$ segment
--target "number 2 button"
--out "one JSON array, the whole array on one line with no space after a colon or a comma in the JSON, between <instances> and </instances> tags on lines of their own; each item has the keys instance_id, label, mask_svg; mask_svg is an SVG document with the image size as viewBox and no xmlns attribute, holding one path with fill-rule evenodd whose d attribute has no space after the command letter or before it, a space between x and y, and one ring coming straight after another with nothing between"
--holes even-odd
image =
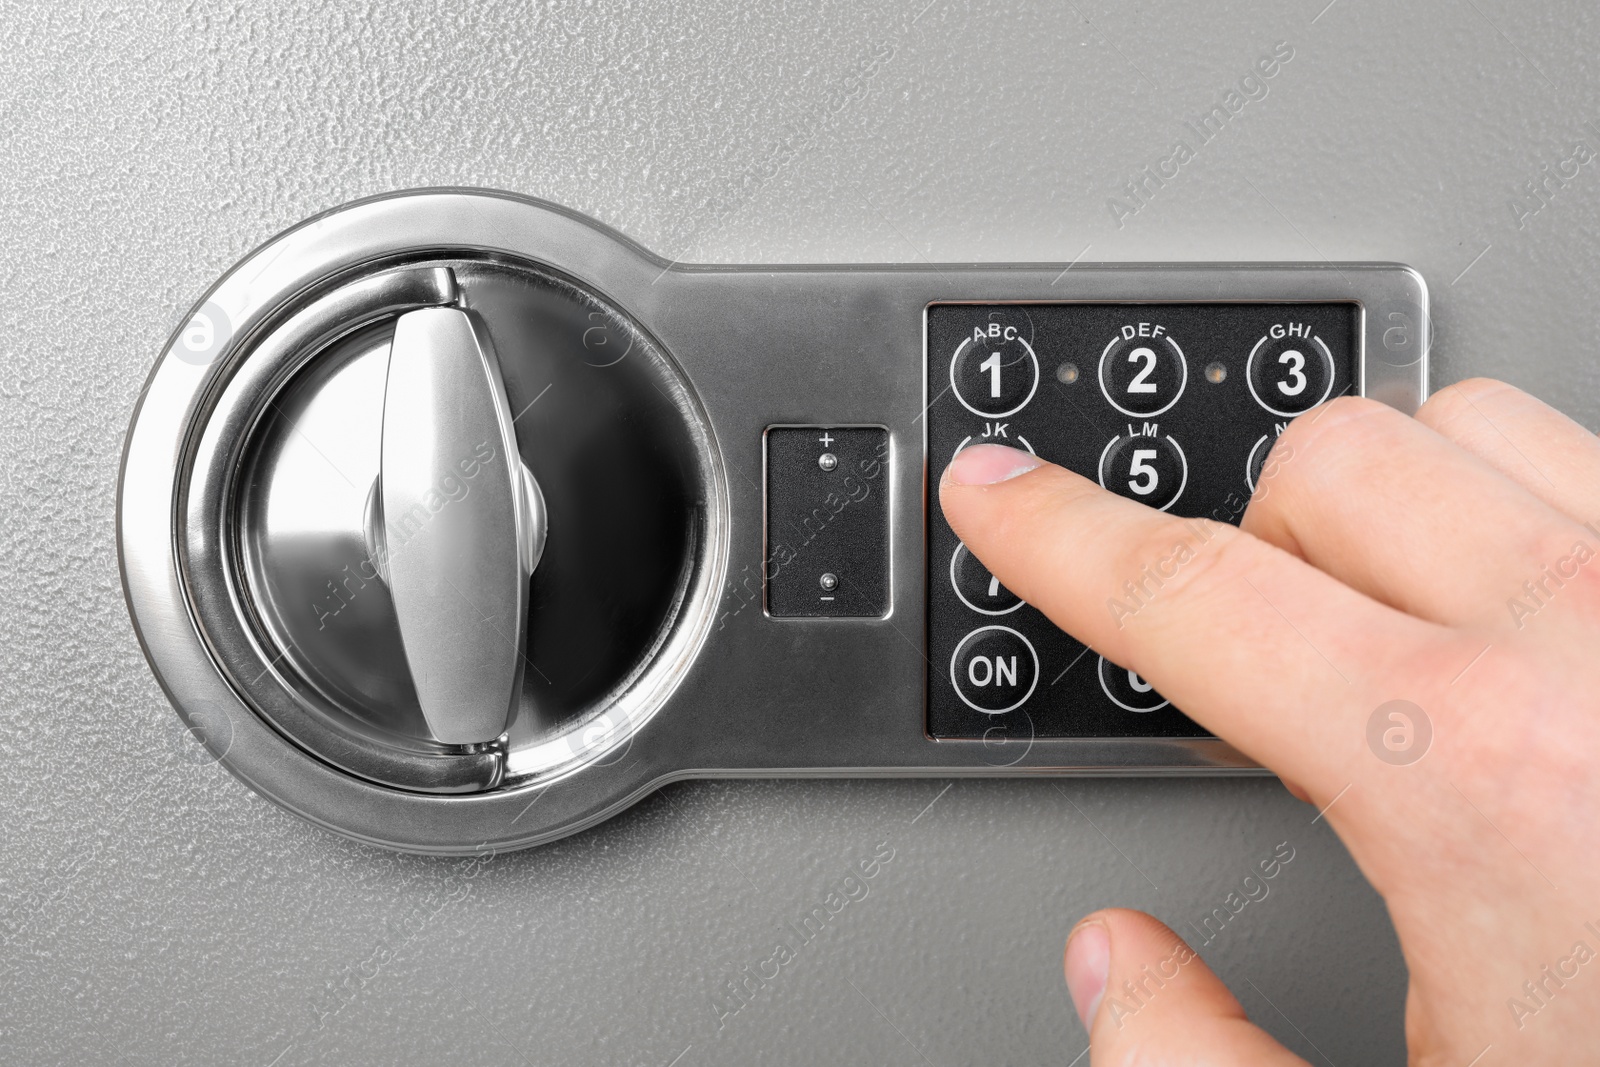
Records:
<instances>
[{"instance_id":1,"label":"number 2 button","mask_svg":"<svg viewBox=\"0 0 1600 1067\"><path fill-rule=\"evenodd\" d=\"M1177 402L1185 387L1187 374L1186 362L1180 347L1162 324L1139 322L1122 325L1103 351L1100 359L1098 376L1102 391L1108 401L1121 412L1130 416L1147 417L1161 414Z\"/></svg>"}]
</instances>

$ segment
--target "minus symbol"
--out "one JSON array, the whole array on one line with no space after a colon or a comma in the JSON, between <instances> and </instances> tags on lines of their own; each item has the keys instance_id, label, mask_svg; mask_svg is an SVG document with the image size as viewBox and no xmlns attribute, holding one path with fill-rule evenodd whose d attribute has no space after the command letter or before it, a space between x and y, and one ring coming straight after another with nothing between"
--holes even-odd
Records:
<instances>
[{"instance_id":1,"label":"minus symbol","mask_svg":"<svg viewBox=\"0 0 1600 1067\"><path fill-rule=\"evenodd\" d=\"M831 596L826 596L824 597L820 597L819 600L824 601L833 601L835 598Z\"/></svg>"}]
</instances>

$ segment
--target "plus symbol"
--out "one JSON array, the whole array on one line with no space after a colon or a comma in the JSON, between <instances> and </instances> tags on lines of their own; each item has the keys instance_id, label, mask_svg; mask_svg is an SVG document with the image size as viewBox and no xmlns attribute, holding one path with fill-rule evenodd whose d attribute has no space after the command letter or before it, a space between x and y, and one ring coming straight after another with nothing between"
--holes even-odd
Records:
<instances>
[{"instance_id":1,"label":"plus symbol","mask_svg":"<svg viewBox=\"0 0 1600 1067\"><path fill-rule=\"evenodd\" d=\"M829 433L825 430L824 434L817 440L826 447L830 446L834 440Z\"/></svg>"}]
</instances>

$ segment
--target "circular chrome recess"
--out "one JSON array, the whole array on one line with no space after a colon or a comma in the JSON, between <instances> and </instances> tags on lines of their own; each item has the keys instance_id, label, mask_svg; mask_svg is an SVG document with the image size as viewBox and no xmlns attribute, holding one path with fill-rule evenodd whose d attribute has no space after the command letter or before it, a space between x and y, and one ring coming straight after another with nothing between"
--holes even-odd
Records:
<instances>
[{"instance_id":1,"label":"circular chrome recess","mask_svg":"<svg viewBox=\"0 0 1600 1067\"><path fill-rule=\"evenodd\" d=\"M455 853L534 844L599 820L641 789L625 770L636 734L664 705L709 632L727 551L727 487L707 416L678 365L593 277L596 262L625 289L657 267L616 236L542 204L491 194L440 191L353 204L296 228L257 250L217 285L170 343L153 373L130 431L119 498L119 545L129 606L148 657L179 713L207 735L231 738L221 761L260 793L314 821L361 840L417 851ZM460 521L467 497L488 492L497 439L514 443L519 537L535 516L538 528L509 626L491 625L518 657L507 730L497 738L448 745L418 698L418 634L401 629L389 571L405 561L395 530ZM480 452L447 466L411 519L381 512L393 437L426 439L435 429L394 416L398 322L421 309L447 309L473 326L502 394L499 439L489 425ZM582 799L531 811L550 784L582 780ZM473 640L427 631L429 641Z\"/></svg>"}]
</instances>

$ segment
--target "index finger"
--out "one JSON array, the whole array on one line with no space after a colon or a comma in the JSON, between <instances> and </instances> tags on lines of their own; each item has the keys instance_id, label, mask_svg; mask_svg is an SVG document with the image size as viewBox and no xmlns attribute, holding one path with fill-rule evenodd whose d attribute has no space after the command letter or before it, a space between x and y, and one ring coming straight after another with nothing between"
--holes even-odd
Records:
<instances>
[{"instance_id":1,"label":"index finger","mask_svg":"<svg viewBox=\"0 0 1600 1067\"><path fill-rule=\"evenodd\" d=\"M961 451L940 482L940 501L946 517L963 542L1005 586L1107 659L1135 671L1188 715L1253 758L1314 790L1329 784L1341 757L1361 746L1366 716L1382 702L1407 695L1387 688L1401 673L1454 662L1460 642L1455 632L1374 601L1288 553L1220 521L1177 518L1107 492L1089 480L1023 452L996 445L976 445Z\"/></svg>"}]
</instances>

